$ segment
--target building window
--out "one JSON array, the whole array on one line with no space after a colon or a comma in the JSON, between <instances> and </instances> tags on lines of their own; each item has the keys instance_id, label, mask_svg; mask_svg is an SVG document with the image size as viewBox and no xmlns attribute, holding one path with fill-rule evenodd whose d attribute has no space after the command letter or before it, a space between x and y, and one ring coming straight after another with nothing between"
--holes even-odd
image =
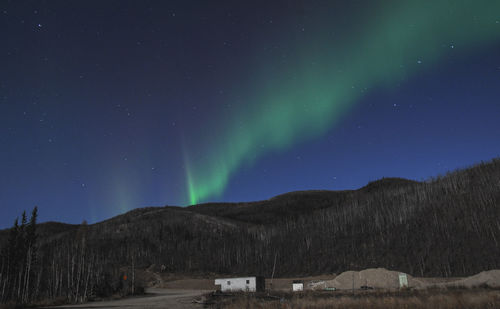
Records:
<instances>
[{"instance_id":1,"label":"building window","mask_svg":"<svg viewBox=\"0 0 500 309\"><path fill-rule=\"evenodd\" d=\"M231 285L231 282L229 281L227 281L227 285Z\"/></svg>"},{"instance_id":2,"label":"building window","mask_svg":"<svg viewBox=\"0 0 500 309\"><path fill-rule=\"evenodd\" d=\"M246 280L246 284L250 284L250 280Z\"/></svg>"}]
</instances>

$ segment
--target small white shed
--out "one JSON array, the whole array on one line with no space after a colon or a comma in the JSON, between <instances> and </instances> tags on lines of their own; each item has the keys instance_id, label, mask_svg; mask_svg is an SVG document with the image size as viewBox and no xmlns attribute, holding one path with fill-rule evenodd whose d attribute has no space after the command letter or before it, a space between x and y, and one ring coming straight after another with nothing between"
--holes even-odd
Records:
<instances>
[{"instance_id":1,"label":"small white shed","mask_svg":"<svg viewBox=\"0 0 500 309\"><path fill-rule=\"evenodd\" d=\"M265 279L262 277L241 277L239 278L225 278L215 279L215 284L218 289L223 292L235 291L254 292L260 291L264 291L265 287Z\"/></svg>"},{"instance_id":2,"label":"small white shed","mask_svg":"<svg viewBox=\"0 0 500 309\"><path fill-rule=\"evenodd\" d=\"M302 281L298 281L294 280L292 284L292 291L296 292L299 291L303 291L304 287L304 286Z\"/></svg>"}]
</instances>

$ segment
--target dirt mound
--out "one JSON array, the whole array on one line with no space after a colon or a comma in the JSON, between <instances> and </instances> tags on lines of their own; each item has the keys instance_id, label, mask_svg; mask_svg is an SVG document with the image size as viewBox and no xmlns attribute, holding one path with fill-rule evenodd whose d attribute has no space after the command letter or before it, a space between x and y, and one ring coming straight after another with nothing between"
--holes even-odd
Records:
<instances>
[{"instance_id":1,"label":"dirt mound","mask_svg":"<svg viewBox=\"0 0 500 309\"><path fill-rule=\"evenodd\" d=\"M313 289L335 288L339 290L355 289L359 289L363 286L384 289L396 289L400 287L399 278L400 272L392 271L382 268L373 268L360 271L347 271L341 274L334 279L317 283L312 286ZM419 287L423 286L423 283L409 275L407 276L409 287Z\"/></svg>"},{"instance_id":2,"label":"dirt mound","mask_svg":"<svg viewBox=\"0 0 500 309\"><path fill-rule=\"evenodd\" d=\"M334 278L336 279L309 283L309 288L316 289L335 288L339 290L359 289L364 286L381 289L396 289L400 288L399 277L400 272L392 271L382 268L375 268L358 271L347 271ZM469 288L478 287L486 285L495 288L500 288L500 270L490 270L468 277L455 280L451 278L432 278L416 278L406 274L409 288L445 287L464 287Z\"/></svg>"},{"instance_id":3,"label":"dirt mound","mask_svg":"<svg viewBox=\"0 0 500 309\"><path fill-rule=\"evenodd\" d=\"M485 271L469 277L459 280L442 284L445 286L465 287L469 288L481 286L486 285L490 287L496 287L494 288L500 287L500 270L488 270L490 271Z\"/></svg>"}]
</instances>

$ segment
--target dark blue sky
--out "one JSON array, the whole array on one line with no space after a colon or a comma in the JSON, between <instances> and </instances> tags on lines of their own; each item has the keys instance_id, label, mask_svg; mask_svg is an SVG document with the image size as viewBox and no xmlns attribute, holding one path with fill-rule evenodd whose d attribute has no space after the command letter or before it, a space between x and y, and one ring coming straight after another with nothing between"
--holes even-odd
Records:
<instances>
[{"instance_id":1,"label":"dark blue sky","mask_svg":"<svg viewBox=\"0 0 500 309\"><path fill-rule=\"evenodd\" d=\"M321 2L310 4L301 1L245 4L215 2L87 1L78 3L65 1L3 1L0 5L0 198L0 228L8 227L23 210L39 205L40 219L78 223L84 220L95 222L137 207L186 204L186 178L183 142L209 144L213 133L210 123L227 121L228 110L238 105L236 89L251 78L246 74L258 60L255 55L272 46L286 46L284 40L290 39L283 29L300 32L314 14L327 8L337 23L353 23L370 11L375 2L355 1L349 4ZM436 63L386 87L376 87L359 99L341 119L326 132L293 144L284 151L270 151L251 164L243 165L233 173L222 195L212 201L245 201L265 199L288 191L311 189L355 189L382 177L402 177L421 180L500 156L500 40L477 46L463 46L458 42ZM207 137L189 141L192 136Z\"/></svg>"}]
</instances>

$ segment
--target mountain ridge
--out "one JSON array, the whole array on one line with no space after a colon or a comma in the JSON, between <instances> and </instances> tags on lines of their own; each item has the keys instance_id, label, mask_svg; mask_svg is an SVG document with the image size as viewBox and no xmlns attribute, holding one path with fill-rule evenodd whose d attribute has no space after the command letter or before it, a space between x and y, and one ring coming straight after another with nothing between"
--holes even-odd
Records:
<instances>
[{"instance_id":1,"label":"mountain ridge","mask_svg":"<svg viewBox=\"0 0 500 309\"><path fill-rule=\"evenodd\" d=\"M185 207L172 206L139 208L97 223L85 226L59 224L57 228L52 228L50 223L40 224L41 252L50 252L56 248L65 248L85 234L85 246L108 263L129 266L132 260L137 266L164 265L165 271L189 273L250 274L268 274L276 256L278 265L275 275L310 275L376 267L401 270L417 276L463 276L494 268L500 268L500 263L496 257L500 255L500 181L500 159L495 159L420 182L398 178L385 178L371 182L356 190L333 191L319 190L288 192L263 201L236 203L210 203Z\"/></svg>"}]
</instances>

